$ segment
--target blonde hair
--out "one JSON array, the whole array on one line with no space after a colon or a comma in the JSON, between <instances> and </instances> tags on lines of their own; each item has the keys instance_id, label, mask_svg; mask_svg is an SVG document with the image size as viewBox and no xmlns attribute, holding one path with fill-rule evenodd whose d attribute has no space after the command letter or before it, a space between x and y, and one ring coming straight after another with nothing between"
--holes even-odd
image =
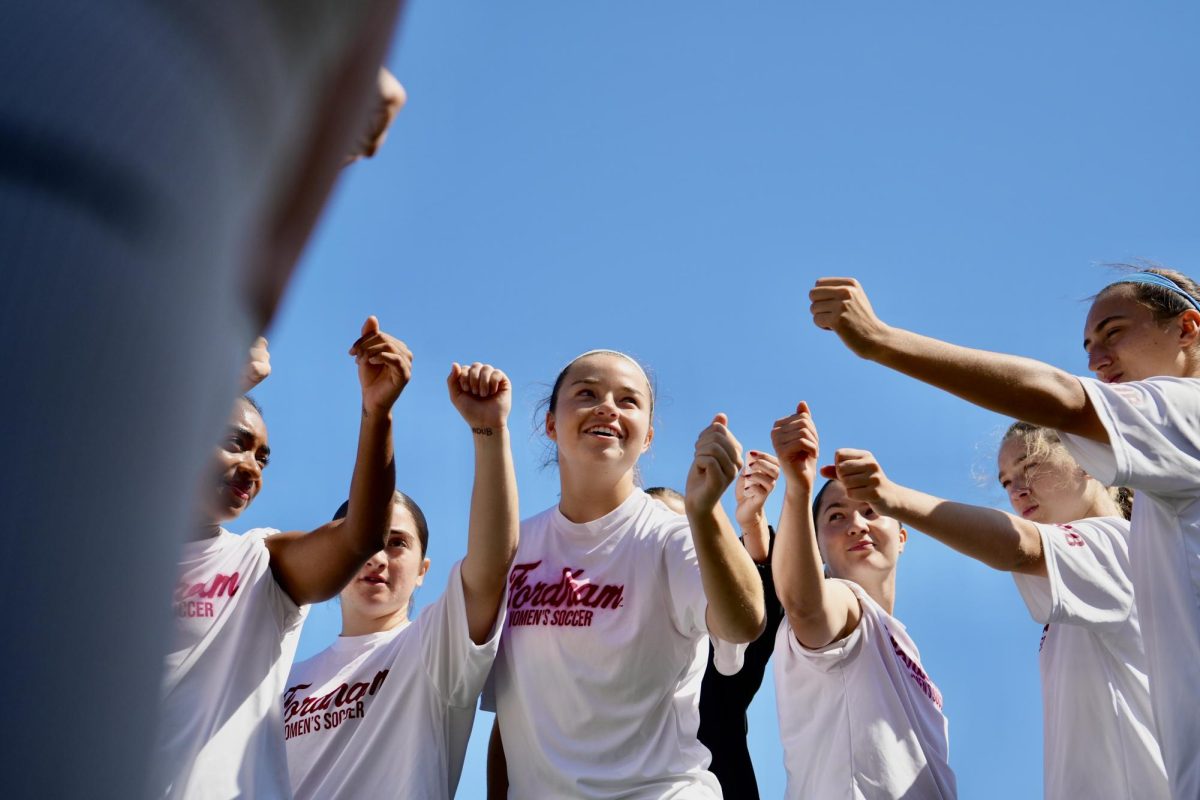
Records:
<instances>
[{"instance_id":1,"label":"blonde hair","mask_svg":"<svg viewBox=\"0 0 1200 800\"><path fill-rule=\"evenodd\" d=\"M1056 430L1020 421L1010 425L1001 439L1001 445L1011 441L1018 440L1023 444L1027 458L1056 464L1069 468L1082 469L1070 454ZM1128 487L1109 487L1108 492L1126 519L1131 517L1133 494Z\"/></svg>"}]
</instances>

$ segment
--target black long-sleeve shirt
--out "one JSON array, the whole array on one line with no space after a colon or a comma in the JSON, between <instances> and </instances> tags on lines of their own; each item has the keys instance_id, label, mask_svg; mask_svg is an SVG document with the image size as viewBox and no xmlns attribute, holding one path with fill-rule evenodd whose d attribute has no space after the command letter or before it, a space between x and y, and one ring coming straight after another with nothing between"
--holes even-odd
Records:
<instances>
[{"instance_id":1,"label":"black long-sleeve shirt","mask_svg":"<svg viewBox=\"0 0 1200 800\"><path fill-rule=\"evenodd\" d=\"M764 590L766 625L761 636L747 647L742 668L736 675L726 676L719 673L713 664L713 650L710 643L706 673L703 679L699 705L700 715L698 738L712 753L710 768L720 783L725 797L738 800L758 800L759 793L747 742L748 726L747 709L761 685L767 663L773 650L777 631L785 613L776 593L771 568L775 533L772 527L769 532L768 561L756 565Z\"/></svg>"}]
</instances>

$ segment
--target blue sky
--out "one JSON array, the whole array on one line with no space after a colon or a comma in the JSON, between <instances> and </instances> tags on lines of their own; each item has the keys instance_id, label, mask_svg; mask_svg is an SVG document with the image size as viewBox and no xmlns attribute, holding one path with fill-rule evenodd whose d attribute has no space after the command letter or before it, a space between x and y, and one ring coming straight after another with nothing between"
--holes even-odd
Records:
<instances>
[{"instance_id":1,"label":"blue sky","mask_svg":"<svg viewBox=\"0 0 1200 800\"><path fill-rule=\"evenodd\" d=\"M1179 3L606 3L413 0L389 62L411 96L380 156L348 169L271 333L274 374L260 389L275 454L262 495L235 527L312 528L327 518L346 495L356 439L358 388L348 348L368 312L413 348L416 371L395 412L399 485L421 503L431 523L431 576L416 598L419 607L442 591L450 565L463 555L472 471L470 435L446 397L443 381L451 361L490 361L508 372L517 388L512 423L523 517L557 502L557 473L539 466L545 446L533 427L533 409L564 362L587 348L612 347L638 355L656 372L660 391L654 448L641 463L648 484L682 485L696 433L720 410L747 447L768 448L771 421L808 399L828 454L841 445L873 449L894 479L956 500L1003 505L994 477L994 444L1006 421L855 358L808 317L806 292L821 274L858 276L885 321L968 345L1034 356L1077 372L1085 370L1080 338L1087 298L1110 277L1099 263L1143 256L1200 274L1200 136L1199 7ZM915 533L902 560L897 609L946 699L953 763L964 798L1034 797L1041 788L1040 627L1029 619L1008 576L990 571ZM770 673L751 713L751 744L764 797L780 797L784 782ZM491 715L480 713L458 796L482 797L484 752ZM339 630L336 606L315 608L301 641L301 658L324 647Z\"/></svg>"}]
</instances>

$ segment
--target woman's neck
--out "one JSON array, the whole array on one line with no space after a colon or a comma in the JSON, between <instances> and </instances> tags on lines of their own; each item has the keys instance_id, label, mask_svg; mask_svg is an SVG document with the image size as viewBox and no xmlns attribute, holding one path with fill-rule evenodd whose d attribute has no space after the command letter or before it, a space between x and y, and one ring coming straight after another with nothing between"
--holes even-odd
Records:
<instances>
[{"instance_id":1,"label":"woman's neck","mask_svg":"<svg viewBox=\"0 0 1200 800\"><path fill-rule=\"evenodd\" d=\"M1085 512L1081 518L1104 517L1122 517L1123 513L1120 507L1107 488L1102 486L1098 481L1090 480L1088 484L1087 495L1087 504Z\"/></svg>"},{"instance_id":2,"label":"woman's neck","mask_svg":"<svg viewBox=\"0 0 1200 800\"><path fill-rule=\"evenodd\" d=\"M191 534L190 541L194 542L203 540L213 538L219 535L221 527L219 522L204 522L194 527Z\"/></svg>"},{"instance_id":3,"label":"woman's neck","mask_svg":"<svg viewBox=\"0 0 1200 800\"><path fill-rule=\"evenodd\" d=\"M561 492L559 510L570 522L585 523L601 518L615 509L629 497L635 487L632 471L628 471L612 479L606 480L606 476L594 474L580 474L560 464Z\"/></svg>"},{"instance_id":4,"label":"woman's neck","mask_svg":"<svg viewBox=\"0 0 1200 800\"><path fill-rule=\"evenodd\" d=\"M343 601L342 610L342 619L343 623L340 636L358 636L385 632L394 629L408 623L408 613L409 601L405 601L400 608L393 612L384 614L380 616L372 616L360 613L350 608Z\"/></svg>"},{"instance_id":5,"label":"woman's neck","mask_svg":"<svg viewBox=\"0 0 1200 800\"><path fill-rule=\"evenodd\" d=\"M860 579L850 578L856 583L881 607L890 615L894 615L895 597L895 569L885 573L865 575Z\"/></svg>"}]
</instances>

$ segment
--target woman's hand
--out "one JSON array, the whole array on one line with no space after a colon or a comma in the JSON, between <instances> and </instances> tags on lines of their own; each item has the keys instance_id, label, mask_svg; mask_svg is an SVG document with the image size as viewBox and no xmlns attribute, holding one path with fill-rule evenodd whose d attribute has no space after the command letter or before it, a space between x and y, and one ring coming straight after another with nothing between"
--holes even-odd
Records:
<instances>
[{"instance_id":1,"label":"woman's hand","mask_svg":"<svg viewBox=\"0 0 1200 800\"><path fill-rule=\"evenodd\" d=\"M826 277L818 279L809 295L814 323L820 328L833 331L839 336L849 349L861 357L868 358L875 347L886 335L888 328L875 314L864 290L855 278Z\"/></svg>"},{"instance_id":2,"label":"woman's hand","mask_svg":"<svg viewBox=\"0 0 1200 800\"><path fill-rule=\"evenodd\" d=\"M751 450L747 455L745 467L735 483L735 496L737 504L735 512L735 518L740 528L745 531L763 521L763 510L766 499L774 488L780 474L779 460L772 454Z\"/></svg>"},{"instance_id":3,"label":"woman's hand","mask_svg":"<svg viewBox=\"0 0 1200 800\"><path fill-rule=\"evenodd\" d=\"M371 315L363 324L360 336L349 350L349 354L355 357L362 393L364 413L388 413L411 378L413 354L404 343L381 330L378 319Z\"/></svg>"},{"instance_id":4,"label":"woman's hand","mask_svg":"<svg viewBox=\"0 0 1200 800\"><path fill-rule=\"evenodd\" d=\"M474 432L479 435L492 435L493 431L504 428L511 409L512 395L511 384L504 372L490 365L476 362L468 366L452 363L447 382L451 402Z\"/></svg>"},{"instance_id":5,"label":"woman's hand","mask_svg":"<svg viewBox=\"0 0 1200 800\"><path fill-rule=\"evenodd\" d=\"M803 401L798 404L796 414L776 420L771 433L771 439L777 455L779 464L789 488L811 493L815 482L817 458L819 453L819 437L807 403Z\"/></svg>"},{"instance_id":6,"label":"woman's hand","mask_svg":"<svg viewBox=\"0 0 1200 800\"><path fill-rule=\"evenodd\" d=\"M696 442L694 459L688 474L685 490L685 505L690 516L693 512L709 513L715 508L724 492L734 480L742 466L741 445L728 429L726 414L718 413L710 425L702 431Z\"/></svg>"}]
</instances>

